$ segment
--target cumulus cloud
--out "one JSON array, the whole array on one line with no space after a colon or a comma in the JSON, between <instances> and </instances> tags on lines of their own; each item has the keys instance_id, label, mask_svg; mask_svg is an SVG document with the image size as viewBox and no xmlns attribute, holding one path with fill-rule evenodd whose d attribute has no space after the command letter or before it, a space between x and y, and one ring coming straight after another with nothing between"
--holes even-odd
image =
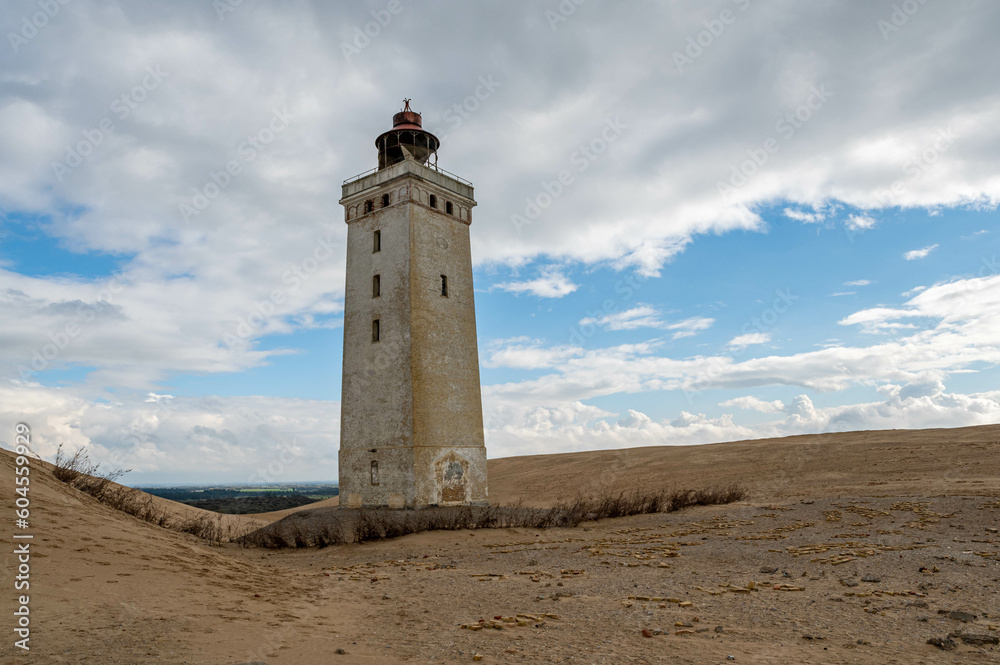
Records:
<instances>
[{"instance_id":1,"label":"cumulus cloud","mask_svg":"<svg viewBox=\"0 0 1000 665\"><path fill-rule=\"evenodd\" d=\"M821 212L808 212L791 208L785 208L782 213L788 218L806 223L815 223L823 221L825 218L825 214Z\"/></svg>"},{"instance_id":2,"label":"cumulus cloud","mask_svg":"<svg viewBox=\"0 0 1000 665\"><path fill-rule=\"evenodd\" d=\"M521 336L514 338L495 340L488 343L484 349L483 365L490 368L503 367L521 369L534 369L554 367L566 361L583 353L582 349L570 346L547 347L539 340L532 340L526 337Z\"/></svg>"},{"instance_id":3,"label":"cumulus cloud","mask_svg":"<svg viewBox=\"0 0 1000 665\"><path fill-rule=\"evenodd\" d=\"M737 336L727 342L727 347L737 349L741 349L751 345L765 344L771 341L771 334L759 332L757 333L749 333Z\"/></svg>"},{"instance_id":4,"label":"cumulus cloud","mask_svg":"<svg viewBox=\"0 0 1000 665\"><path fill-rule=\"evenodd\" d=\"M846 226L851 230L867 230L873 228L876 224L876 220L870 216L864 215L850 214L846 222Z\"/></svg>"},{"instance_id":5,"label":"cumulus cloud","mask_svg":"<svg viewBox=\"0 0 1000 665\"><path fill-rule=\"evenodd\" d=\"M51 460L59 443L71 450L86 448L92 460L113 467L133 469L122 481L134 485L146 482L222 482L261 483L295 479L334 480L337 476L338 420L339 402L268 397L228 397L196 398L130 392L99 400L82 390L46 387L32 382L0 381L0 445L12 449L11 434L17 421L30 425L35 452Z\"/></svg>"},{"instance_id":6,"label":"cumulus cloud","mask_svg":"<svg viewBox=\"0 0 1000 665\"><path fill-rule=\"evenodd\" d=\"M621 417L573 401L560 407L506 404L495 412L504 414L487 426L487 442L494 454L526 454L540 450L588 450L645 446L695 444L746 439L778 437L817 432L855 431L861 429L913 429L991 424L1000 420L1000 391L967 395L943 392L923 396L887 394L884 400L817 409L808 395L799 395L787 406L779 401L765 402L752 397L729 400L724 406L752 409L781 418L753 425L740 425L728 413L714 417L686 411L671 419L657 420L631 408ZM492 408L498 396L490 395L484 401Z\"/></svg>"},{"instance_id":7,"label":"cumulus cloud","mask_svg":"<svg viewBox=\"0 0 1000 665\"><path fill-rule=\"evenodd\" d=\"M578 322L581 326L590 325L596 325L613 331L620 330L628 330L640 328L660 328L668 326L662 318L659 310L649 305L641 304L622 312L606 314L595 317L586 317Z\"/></svg>"},{"instance_id":8,"label":"cumulus cloud","mask_svg":"<svg viewBox=\"0 0 1000 665\"><path fill-rule=\"evenodd\" d=\"M676 359L660 355L656 344L624 345L582 351L556 365L541 358L536 368L551 370L538 378L484 387L484 400L494 404L559 406L612 395L672 390L681 390L692 396L704 390L743 390L767 386L792 386L819 392L838 391L851 387L890 384L910 387L895 397L902 399L943 399L939 384L950 373L966 371L981 364L1000 365L1000 342L994 332L1000 328L1000 275L937 284L899 306L864 309L843 319L840 324L893 332L897 336L866 346L831 345L821 349L787 355L775 355L738 361L734 354ZM788 407L787 416L813 422L813 404L806 398L796 400ZM895 324L918 326L909 320L921 322L917 328L889 328ZM741 407L751 403L744 400L732 404ZM962 420L952 413L954 423Z\"/></svg>"},{"instance_id":9,"label":"cumulus cloud","mask_svg":"<svg viewBox=\"0 0 1000 665\"><path fill-rule=\"evenodd\" d=\"M666 329L676 331L671 338L675 340L682 338L694 336L699 332L711 328L715 322L714 318L696 316L674 323L666 325Z\"/></svg>"},{"instance_id":10,"label":"cumulus cloud","mask_svg":"<svg viewBox=\"0 0 1000 665\"><path fill-rule=\"evenodd\" d=\"M538 297L551 298L560 298L577 290L578 285L574 283L557 267L548 267L543 269L540 276L533 280L498 283L494 286L505 291L516 293L529 293Z\"/></svg>"},{"instance_id":11,"label":"cumulus cloud","mask_svg":"<svg viewBox=\"0 0 1000 665\"><path fill-rule=\"evenodd\" d=\"M925 258L932 252L938 248L939 244L933 244L922 248L909 251L904 254L904 258L908 261Z\"/></svg>"},{"instance_id":12,"label":"cumulus cloud","mask_svg":"<svg viewBox=\"0 0 1000 665\"><path fill-rule=\"evenodd\" d=\"M757 411L763 413L782 413L785 409L785 405L781 400L767 401L762 400L754 396L743 396L720 402L719 406L726 408L736 408Z\"/></svg>"}]
</instances>

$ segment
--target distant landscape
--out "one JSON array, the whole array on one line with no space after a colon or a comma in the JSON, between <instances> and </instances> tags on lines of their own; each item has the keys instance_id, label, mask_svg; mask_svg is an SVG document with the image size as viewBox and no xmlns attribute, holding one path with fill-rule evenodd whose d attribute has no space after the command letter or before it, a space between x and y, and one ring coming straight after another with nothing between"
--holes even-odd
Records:
<instances>
[{"instance_id":1,"label":"distant landscape","mask_svg":"<svg viewBox=\"0 0 1000 665\"><path fill-rule=\"evenodd\" d=\"M245 514L269 512L294 508L337 496L339 491L336 484L328 483L284 483L276 485L200 485L169 487L139 487L143 492L205 510L226 514Z\"/></svg>"}]
</instances>

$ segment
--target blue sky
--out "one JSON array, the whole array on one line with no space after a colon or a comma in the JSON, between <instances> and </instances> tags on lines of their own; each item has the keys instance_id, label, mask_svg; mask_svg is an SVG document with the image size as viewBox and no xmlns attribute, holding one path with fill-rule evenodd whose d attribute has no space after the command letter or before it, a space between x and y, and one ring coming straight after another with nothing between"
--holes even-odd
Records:
<instances>
[{"instance_id":1,"label":"blue sky","mask_svg":"<svg viewBox=\"0 0 1000 665\"><path fill-rule=\"evenodd\" d=\"M378 1L347 7L308 2L284 9L250 1L220 15L204 3L181 2L165 7L80 0L67 6L31 39L8 38L0 53L0 240L0 440L9 444L15 422L30 423L39 452L50 457L58 444L90 447L94 458L131 469L133 483L336 479L346 227L339 203L341 181L375 165L374 137L387 129L405 94L443 142L439 164L475 184L478 203L471 228L487 447L491 457L649 445L691 444L826 431L973 425L1000 421L999 328L1000 99L987 69L967 63L996 61L1000 12L989 3L925 4L901 23L890 3L752 5L740 2L599 6L590 2L564 17L557 3L403 6L388 24L370 28ZM35 4L14 2L4 32L16 35ZM736 16L719 35L701 34L727 8ZM361 48L346 48L364 28L376 34ZM691 38L706 43L696 57L687 52Z\"/></svg>"}]
</instances>

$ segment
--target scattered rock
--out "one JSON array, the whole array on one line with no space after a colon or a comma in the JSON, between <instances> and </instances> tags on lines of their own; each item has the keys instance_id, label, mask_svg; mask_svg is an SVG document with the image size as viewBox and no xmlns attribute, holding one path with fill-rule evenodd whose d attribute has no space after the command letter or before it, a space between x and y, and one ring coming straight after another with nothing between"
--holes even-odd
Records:
<instances>
[{"instance_id":1,"label":"scattered rock","mask_svg":"<svg viewBox=\"0 0 1000 665\"><path fill-rule=\"evenodd\" d=\"M725 633L723 625L719 625L714 628L715 633L720 634Z\"/></svg>"},{"instance_id":2,"label":"scattered rock","mask_svg":"<svg viewBox=\"0 0 1000 665\"><path fill-rule=\"evenodd\" d=\"M957 644L950 638L930 638L926 643L937 647L942 650L950 651L957 648Z\"/></svg>"},{"instance_id":3,"label":"scattered rock","mask_svg":"<svg viewBox=\"0 0 1000 665\"><path fill-rule=\"evenodd\" d=\"M825 638L821 636L817 635L814 635L806 634L802 636L802 638L808 640L824 640Z\"/></svg>"},{"instance_id":4,"label":"scattered rock","mask_svg":"<svg viewBox=\"0 0 1000 665\"><path fill-rule=\"evenodd\" d=\"M865 575L861 580L862 582L871 583L877 583L881 582L881 578L877 576L873 575Z\"/></svg>"},{"instance_id":5,"label":"scattered rock","mask_svg":"<svg viewBox=\"0 0 1000 665\"><path fill-rule=\"evenodd\" d=\"M475 661L480 661L484 658L482 654L475 653L477 654L474 654L472 660Z\"/></svg>"},{"instance_id":6,"label":"scattered rock","mask_svg":"<svg viewBox=\"0 0 1000 665\"><path fill-rule=\"evenodd\" d=\"M642 629L641 633L643 637L648 638L652 638L653 634L650 630L646 629Z\"/></svg>"},{"instance_id":7,"label":"scattered rock","mask_svg":"<svg viewBox=\"0 0 1000 665\"><path fill-rule=\"evenodd\" d=\"M995 645L1000 644L1000 639L996 636L981 634L973 634L969 633L953 632L947 637L960 639L965 643L970 645L977 646Z\"/></svg>"},{"instance_id":8,"label":"scattered rock","mask_svg":"<svg viewBox=\"0 0 1000 665\"><path fill-rule=\"evenodd\" d=\"M961 611L949 611L948 616L952 619L964 622L971 622L976 620L976 615L967 612Z\"/></svg>"},{"instance_id":9,"label":"scattered rock","mask_svg":"<svg viewBox=\"0 0 1000 665\"><path fill-rule=\"evenodd\" d=\"M664 633L663 629L659 628L654 628L652 631L654 636L655 635L660 635Z\"/></svg>"},{"instance_id":10,"label":"scattered rock","mask_svg":"<svg viewBox=\"0 0 1000 665\"><path fill-rule=\"evenodd\" d=\"M850 587L855 587L859 586L859 581L852 579L841 579L840 582L843 586Z\"/></svg>"},{"instance_id":11,"label":"scattered rock","mask_svg":"<svg viewBox=\"0 0 1000 665\"><path fill-rule=\"evenodd\" d=\"M777 572L778 568L770 566L764 566L759 569L761 573L766 574L772 574Z\"/></svg>"},{"instance_id":12,"label":"scattered rock","mask_svg":"<svg viewBox=\"0 0 1000 665\"><path fill-rule=\"evenodd\" d=\"M734 661L736 660L735 656L731 655L727 655L726 660L729 661Z\"/></svg>"},{"instance_id":13,"label":"scattered rock","mask_svg":"<svg viewBox=\"0 0 1000 665\"><path fill-rule=\"evenodd\" d=\"M335 654L340 655L346 655L347 652L342 648L339 648L335 650Z\"/></svg>"}]
</instances>

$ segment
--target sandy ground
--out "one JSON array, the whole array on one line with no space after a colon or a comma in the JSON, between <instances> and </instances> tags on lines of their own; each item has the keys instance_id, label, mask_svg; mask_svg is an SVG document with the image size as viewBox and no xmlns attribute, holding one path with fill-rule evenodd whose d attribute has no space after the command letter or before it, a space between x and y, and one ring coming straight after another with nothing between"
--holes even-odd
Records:
<instances>
[{"instance_id":1,"label":"sandy ground","mask_svg":"<svg viewBox=\"0 0 1000 665\"><path fill-rule=\"evenodd\" d=\"M32 476L31 653L15 650L11 619L5 619L0 663L124 663L309 665L323 663L464 663L481 654L483 663L1000 663L1000 647L988 643L1000 635L1000 426L951 430L855 433L739 443L490 460L492 501L516 500L541 505L577 494L634 487L704 487L738 481L751 489L750 499L737 504L589 523L579 528L542 531L523 529L426 533L380 543L280 552L208 545L192 536L166 531L115 512L40 472ZM13 617L15 559L10 535L4 551L2 617ZM0 454L4 506L13 518L13 457ZM926 642L952 634L957 648L946 652ZM982 644L966 644L957 634L980 636Z\"/></svg>"}]
</instances>

